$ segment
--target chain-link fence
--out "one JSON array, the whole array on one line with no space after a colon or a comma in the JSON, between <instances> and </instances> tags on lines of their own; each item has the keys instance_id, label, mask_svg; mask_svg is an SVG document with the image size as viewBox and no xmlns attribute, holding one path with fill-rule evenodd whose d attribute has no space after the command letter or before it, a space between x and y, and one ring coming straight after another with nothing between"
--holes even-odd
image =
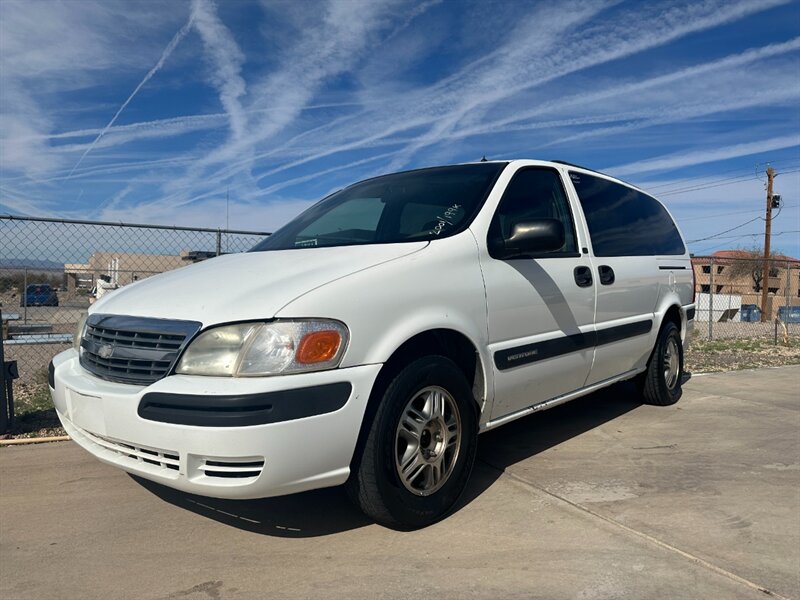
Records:
<instances>
[{"instance_id":1,"label":"chain-link fence","mask_svg":"<svg viewBox=\"0 0 800 600\"><path fill-rule=\"evenodd\" d=\"M17 360L22 380L46 378L46 366L53 356L70 345L77 322L95 299L108 291L147 277L221 254L246 251L269 233L259 232L4 216L0 216L0 310L2 314L2 347L5 360ZM724 255L693 257L696 286L695 336L702 340L734 340L755 339L787 344L800 338L800 260L775 257L766 262L747 253L729 252Z\"/></svg>"},{"instance_id":2,"label":"chain-link fence","mask_svg":"<svg viewBox=\"0 0 800 600\"><path fill-rule=\"evenodd\" d=\"M800 261L777 256L767 260L745 252L730 251L721 256L697 256L692 258L695 277L696 294L695 335L700 339L712 340L735 339L771 340L775 343L787 345L800 337Z\"/></svg>"},{"instance_id":3,"label":"chain-link fence","mask_svg":"<svg viewBox=\"0 0 800 600\"><path fill-rule=\"evenodd\" d=\"M109 291L156 274L175 269L221 254L245 251L269 234L265 232L242 231L19 217L0 216L0 310L2 314L2 349L6 361L17 361L21 380L46 380L47 365L52 357L72 344L72 335L81 317L96 298Z\"/></svg>"}]
</instances>

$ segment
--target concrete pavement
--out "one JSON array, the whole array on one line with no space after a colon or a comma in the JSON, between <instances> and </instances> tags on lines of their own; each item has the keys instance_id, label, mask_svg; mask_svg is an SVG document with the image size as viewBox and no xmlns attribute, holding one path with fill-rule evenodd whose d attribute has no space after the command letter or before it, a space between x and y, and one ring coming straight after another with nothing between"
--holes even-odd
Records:
<instances>
[{"instance_id":1,"label":"concrete pavement","mask_svg":"<svg viewBox=\"0 0 800 600\"><path fill-rule=\"evenodd\" d=\"M621 385L482 435L472 485L459 510L447 520L420 532L399 533L371 524L350 506L340 488L260 501L224 501L185 495L134 478L101 464L71 442L0 450L0 597L10 600L20 598L150 598L154 599L329 598L745 598L784 597L800 596L800 366L692 377L681 401L673 407L644 407L636 401L632 386Z\"/></svg>"}]
</instances>

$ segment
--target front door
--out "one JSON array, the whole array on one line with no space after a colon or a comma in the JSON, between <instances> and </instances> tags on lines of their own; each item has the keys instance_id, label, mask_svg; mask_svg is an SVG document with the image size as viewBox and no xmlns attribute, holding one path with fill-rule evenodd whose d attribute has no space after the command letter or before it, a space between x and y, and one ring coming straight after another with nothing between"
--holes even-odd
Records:
<instances>
[{"instance_id":1,"label":"front door","mask_svg":"<svg viewBox=\"0 0 800 600\"><path fill-rule=\"evenodd\" d=\"M489 348L492 355L495 379L495 397L492 420L583 387L590 370L594 348L595 283L588 258L582 255L580 240L586 233L577 231L560 173L551 167L522 167L512 178L501 199L490 226L488 236L501 236L506 240L516 222L540 219L558 219L564 224L565 242L561 249L537 256L505 260L492 257L485 246L481 251L481 262L487 294Z\"/></svg>"}]
</instances>

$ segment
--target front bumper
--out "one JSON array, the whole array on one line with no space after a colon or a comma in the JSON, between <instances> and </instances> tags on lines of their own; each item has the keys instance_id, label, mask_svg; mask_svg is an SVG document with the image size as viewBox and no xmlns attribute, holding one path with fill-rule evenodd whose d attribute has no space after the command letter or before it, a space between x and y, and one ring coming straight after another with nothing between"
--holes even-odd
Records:
<instances>
[{"instance_id":1,"label":"front bumper","mask_svg":"<svg viewBox=\"0 0 800 600\"><path fill-rule=\"evenodd\" d=\"M381 365L367 365L321 372L262 378L227 378L172 375L145 387L109 382L95 377L80 367L75 350L67 350L53 359L51 392L59 418L72 439L102 461L137 475L186 492L221 498L259 498L287 494L344 483L349 475L349 467L370 393ZM191 395L207 397L274 393L347 382L351 387L349 397L342 407L329 412L294 419L247 426L200 426L161 422L143 418L138 412L144 394Z\"/></svg>"}]
</instances>

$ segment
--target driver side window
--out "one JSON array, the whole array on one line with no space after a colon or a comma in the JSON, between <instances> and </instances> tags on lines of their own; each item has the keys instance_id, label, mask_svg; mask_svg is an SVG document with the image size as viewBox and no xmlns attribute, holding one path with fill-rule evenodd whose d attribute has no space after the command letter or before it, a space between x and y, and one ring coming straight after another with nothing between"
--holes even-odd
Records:
<instances>
[{"instance_id":1,"label":"driver side window","mask_svg":"<svg viewBox=\"0 0 800 600\"><path fill-rule=\"evenodd\" d=\"M541 255L555 257L569 255L574 256L578 254L575 232L567 198L559 174L551 169L534 167L521 169L514 176L504 193L489 229L489 239L508 241L516 223L542 219L555 219L563 224L565 233L564 244L560 249Z\"/></svg>"}]
</instances>

